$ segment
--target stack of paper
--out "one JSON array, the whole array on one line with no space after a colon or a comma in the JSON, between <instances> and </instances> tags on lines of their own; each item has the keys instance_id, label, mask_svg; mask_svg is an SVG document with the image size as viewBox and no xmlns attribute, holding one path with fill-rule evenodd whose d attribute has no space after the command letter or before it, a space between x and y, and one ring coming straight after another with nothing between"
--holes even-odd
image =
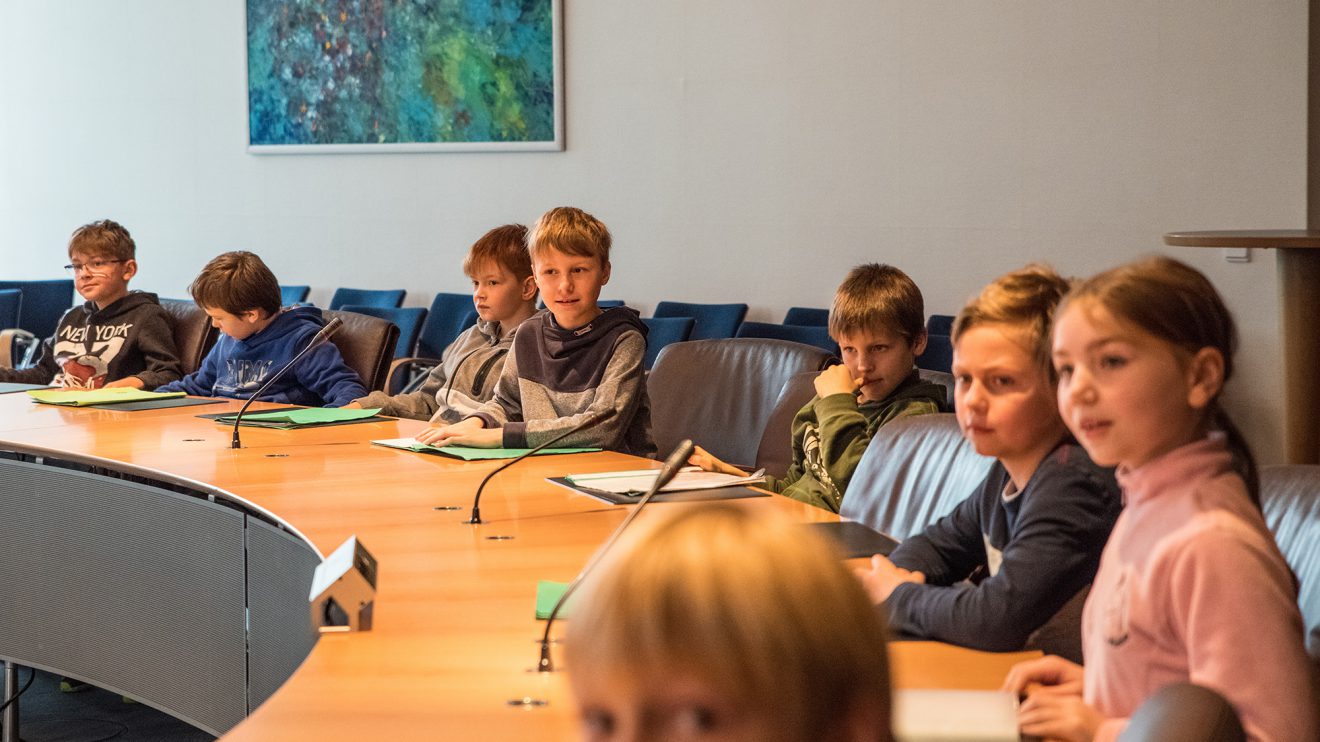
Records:
<instances>
[{"instance_id":1,"label":"stack of paper","mask_svg":"<svg viewBox=\"0 0 1320 742\"><path fill-rule=\"evenodd\" d=\"M184 392L175 392L163 393L146 391L127 387L115 387L92 390L71 390L45 389L31 390L27 392L36 402L47 404L78 407L174 398L186 396Z\"/></svg>"},{"instance_id":2,"label":"stack of paper","mask_svg":"<svg viewBox=\"0 0 1320 742\"><path fill-rule=\"evenodd\" d=\"M1017 700L1011 693L998 691L908 689L895 691L893 698L893 729L896 742L1016 742L1020 739L1017 721Z\"/></svg>"},{"instance_id":3,"label":"stack of paper","mask_svg":"<svg viewBox=\"0 0 1320 742\"><path fill-rule=\"evenodd\" d=\"M595 490L620 494L644 493L654 484L660 470L655 469L566 475L564 478L572 484ZM699 467L684 467L669 484L660 489L664 492L700 490L745 485L759 485L764 483L764 469L744 477L726 474L702 471Z\"/></svg>"},{"instance_id":4,"label":"stack of paper","mask_svg":"<svg viewBox=\"0 0 1320 742\"><path fill-rule=\"evenodd\" d=\"M437 447L419 442L413 438L398 438L392 439L373 440L373 444L404 450L448 456L468 461L498 459L510 459L524 454L532 449L526 448L478 448L454 445ZM539 451L534 455L570 454L601 451L599 448L547 448Z\"/></svg>"}]
</instances>

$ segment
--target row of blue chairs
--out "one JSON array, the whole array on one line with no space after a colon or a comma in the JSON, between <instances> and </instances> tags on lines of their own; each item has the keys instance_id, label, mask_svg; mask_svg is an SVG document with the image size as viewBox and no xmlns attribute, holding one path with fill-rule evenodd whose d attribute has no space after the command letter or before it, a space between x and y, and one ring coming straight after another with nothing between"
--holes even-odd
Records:
<instances>
[{"instance_id":1,"label":"row of blue chairs","mask_svg":"<svg viewBox=\"0 0 1320 742\"><path fill-rule=\"evenodd\" d=\"M828 333L828 309L793 307L788 310L781 324L744 320L748 306L741 303L709 304L663 301L658 304L652 317L643 320L648 326L648 350L645 363L647 369L652 367L661 349L674 342L735 337L780 339L819 347L837 355L840 349ZM330 308L367 314L394 321L401 329L396 357L438 358L449 342L477 320L466 294L437 294L429 310L400 307L406 295L404 290L372 290L341 288L332 296ZM952 315L932 315L928 322L929 339L926 351L918 361L918 367L949 373L952 359L951 333ZM311 288L306 286L281 286L285 303L304 302ZM601 300L602 308L625 305L622 300Z\"/></svg>"}]
</instances>

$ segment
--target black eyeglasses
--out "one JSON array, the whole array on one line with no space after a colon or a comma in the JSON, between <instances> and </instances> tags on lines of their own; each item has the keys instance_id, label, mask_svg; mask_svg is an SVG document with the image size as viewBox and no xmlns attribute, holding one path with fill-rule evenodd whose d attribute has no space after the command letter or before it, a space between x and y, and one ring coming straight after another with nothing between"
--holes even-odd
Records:
<instances>
[{"instance_id":1,"label":"black eyeglasses","mask_svg":"<svg viewBox=\"0 0 1320 742\"><path fill-rule=\"evenodd\" d=\"M81 272L85 271L95 275L103 273L110 264L121 263L126 262L121 259L95 259L85 263L73 263L65 265L64 269L71 274L76 275Z\"/></svg>"}]
</instances>

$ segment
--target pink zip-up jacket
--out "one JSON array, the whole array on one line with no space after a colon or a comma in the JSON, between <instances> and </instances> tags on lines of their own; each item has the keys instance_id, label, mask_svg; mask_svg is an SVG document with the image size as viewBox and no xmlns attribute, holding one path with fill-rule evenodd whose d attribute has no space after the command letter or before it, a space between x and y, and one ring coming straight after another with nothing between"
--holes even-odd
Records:
<instances>
[{"instance_id":1,"label":"pink zip-up jacket","mask_svg":"<svg viewBox=\"0 0 1320 742\"><path fill-rule=\"evenodd\" d=\"M1163 455L1135 470L1119 469L1117 476L1126 504L1105 547L1083 615L1084 701L1109 718L1095 739L1115 740L1139 705L1164 686L1176 682L1192 682L1218 691L1237 709L1250 740L1309 741L1318 739L1309 668L1293 578L1259 511L1251 504L1243 479L1232 470L1231 456L1220 433Z\"/></svg>"}]
</instances>

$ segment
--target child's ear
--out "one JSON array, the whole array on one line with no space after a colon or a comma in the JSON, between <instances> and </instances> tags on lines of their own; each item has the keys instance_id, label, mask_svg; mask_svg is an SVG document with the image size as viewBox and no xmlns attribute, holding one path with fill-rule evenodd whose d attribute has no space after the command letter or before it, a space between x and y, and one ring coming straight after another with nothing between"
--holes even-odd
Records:
<instances>
[{"instance_id":1,"label":"child's ear","mask_svg":"<svg viewBox=\"0 0 1320 742\"><path fill-rule=\"evenodd\" d=\"M521 297L523 301L529 302L535 299L538 288L533 275L528 275L522 282Z\"/></svg>"},{"instance_id":2,"label":"child's ear","mask_svg":"<svg viewBox=\"0 0 1320 742\"><path fill-rule=\"evenodd\" d=\"M1206 347L1199 350L1192 357L1187 367L1188 390L1187 402L1194 409L1205 409L1219 394L1224 384L1224 360L1222 354L1215 348Z\"/></svg>"},{"instance_id":3,"label":"child's ear","mask_svg":"<svg viewBox=\"0 0 1320 742\"><path fill-rule=\"evenodd\" d=\"M602 286L608 283L611 273L611 263L606 259L603 263L603 269L601 283Z\"/></svg>"},{"instance_id":4,"label":"child's ear","mask_svg":"<svg viewBox=\"0 0 1320 742\"><path fill-rule=\"evenodd\" d=\"M927 330L923 328L912 340L910 345L912 353L914 357L920 357L924 352L927 346L928 340L928 334Z\"/></svg>"},{"instance_id":5,"label":"child's ear","mask_svg":"<svg viewBox=\"0 0 1320 742\"><path fill-rule=\"evenodd\" d=\"M133 278L136 274L138 269L137 262L133 259L128 259L122 263L123 274L123 280L127 282Z\"/></svg>"}]
</instances>

